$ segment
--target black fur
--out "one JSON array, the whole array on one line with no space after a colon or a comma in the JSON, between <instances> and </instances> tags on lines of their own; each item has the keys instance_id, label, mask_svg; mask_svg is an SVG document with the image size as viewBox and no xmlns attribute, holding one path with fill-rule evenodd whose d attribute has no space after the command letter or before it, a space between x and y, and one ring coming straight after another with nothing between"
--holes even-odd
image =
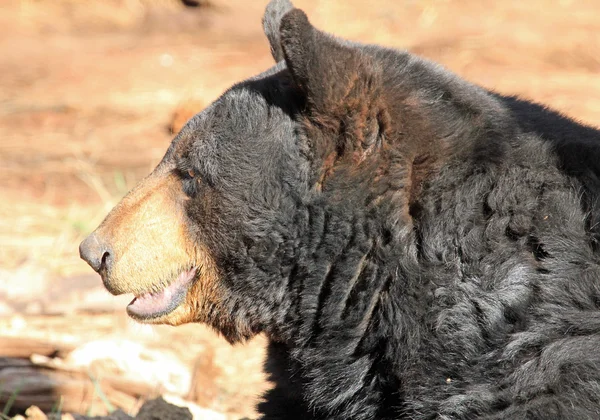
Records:
<instances>
[{"instance_id":1,"label":"black fur","mask_svg":"<svg viewBox=\"0 0 600 420\"><path fill-rule=\"evenodd\" d=\"M304 14L285 1L274 1L269 7L264 24L278 65L253 79L238 84L190 122L174 142L164 162L175 162L181 172L193 167L204 182L186 186L191 232L210 249L224 278L221 298L229 312L211 314L212 325L232 341L248 338L248 331L265 333L271 341L266 367L276 385L258 406L264 419L598 419L600 410L600 132L531 102L490 92L464 81L434 64L404 52L338 40L313 28Z\"/></svg>"}]
</instances>

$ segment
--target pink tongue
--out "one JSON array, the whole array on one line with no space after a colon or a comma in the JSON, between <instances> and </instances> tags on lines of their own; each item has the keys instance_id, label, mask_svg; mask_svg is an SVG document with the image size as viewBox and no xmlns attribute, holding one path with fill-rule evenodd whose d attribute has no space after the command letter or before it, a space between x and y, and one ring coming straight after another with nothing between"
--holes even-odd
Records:
<instances>
[{"instance_id":1,"label":"pink tongue","mask_svg":"<svg viewBox=\"0 0 600 420\"><path fill-rule=\"evenodd\" d=\"M177 279L160 292L154 293L148 293L138 297L134 298L127 308L128 313L134 317L143 319L161 316L171 312L181 304L185 297L189 287L196 274L196 268L180 273Z\"/></svg>"}]
</instances>

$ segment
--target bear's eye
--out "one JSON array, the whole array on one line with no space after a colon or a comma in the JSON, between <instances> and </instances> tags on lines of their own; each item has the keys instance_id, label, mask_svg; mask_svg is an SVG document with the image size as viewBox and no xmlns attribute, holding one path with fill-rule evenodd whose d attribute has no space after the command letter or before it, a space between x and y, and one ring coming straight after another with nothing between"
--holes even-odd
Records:
<instances>
[{"instance_id":1,"label":"bear's eye","mask_svg":"<svg viewBox=\"0 0 600 420\"><path fill-rule=\"evenodd\" d=\"M191 197L195 196L198 192L199 187L200 179L197 172L193 169L185 169L183 170L181 169L177 171L182 181L183 191L184 189L185 194Z\"/></svg>"},{"instance_id":2,"label":"bear's eye","mask_svg":"<svg viewBox=\"0 0 600 420\"><path fill-rule=\"evenodd\" d=\"M189 180L193 179L197 177L197 172L193 169L179 169L179 168L175 171L179 177L183 180Z\"/></svg>"}]
</instances>

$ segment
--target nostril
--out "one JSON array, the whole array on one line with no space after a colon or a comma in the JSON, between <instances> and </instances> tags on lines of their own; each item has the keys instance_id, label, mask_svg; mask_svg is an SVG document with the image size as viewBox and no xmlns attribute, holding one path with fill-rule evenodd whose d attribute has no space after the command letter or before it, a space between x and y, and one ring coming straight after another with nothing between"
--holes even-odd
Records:
<instances>
[{"instance_id":1,"label":"nostril","mask_svg":"<svg viewBox=\"0 0 600 420\"><path fill-rule=\"evenodd\" d=\"M79 249L81 258L85 261L97 272L103 270L108 271L110 268L112 257L110 249L104 241L103 241L94 233L86 238L80 245Z\"/></svg>"},{"instance_id":2,"label":"nostril","mask_svg":"<svg viewBox=\"0 0 600 420\"><path fill-rule=\"evenodd\" d=\"M102 256L100 266L99 271L103 269L105 270L109 268L111 257L111 256L110 252L106 251L105 251Z\"/></svg>"}]
</instances>

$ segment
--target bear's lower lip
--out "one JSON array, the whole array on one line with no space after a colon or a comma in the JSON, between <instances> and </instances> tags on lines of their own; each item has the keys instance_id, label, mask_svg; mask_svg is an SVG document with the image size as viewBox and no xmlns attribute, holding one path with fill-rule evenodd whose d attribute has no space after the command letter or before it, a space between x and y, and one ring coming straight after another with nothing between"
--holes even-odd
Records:
<instances>
[{"instance_id":1,"label":"bear's lower lip","mask_svg":"<svg viewBox=\"0 0 600 420\"><path fill-rule=\"evenodd\" d=\"M197 272L197 268L195 267L189 270L185 270L178 275L178 277L165 288L159 292L153 293L148 293L134 297L127 307L127 311L128 315L137 320L142 321L160 317L168 314L176 309L184 300Z\"/></svg>"}]
</instances>

